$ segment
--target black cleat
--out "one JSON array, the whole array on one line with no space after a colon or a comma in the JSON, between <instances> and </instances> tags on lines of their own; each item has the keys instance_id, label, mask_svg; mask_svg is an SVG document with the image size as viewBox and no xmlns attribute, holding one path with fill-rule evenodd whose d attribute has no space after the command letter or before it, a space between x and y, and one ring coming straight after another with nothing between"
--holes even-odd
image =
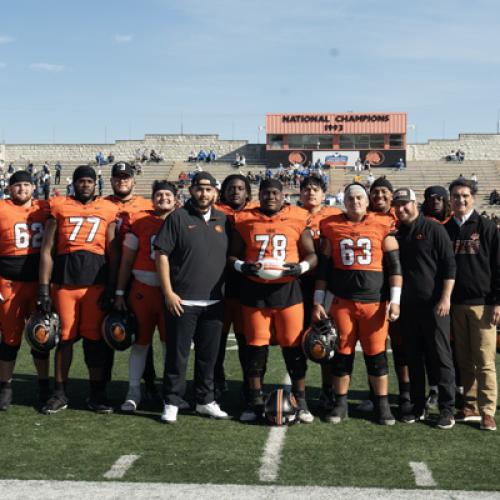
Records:
<instances>
[{"instance_id":1,"label":"black cleat","mask_svg":"<svg viewBox=\"0 0 500 500\"><path fill-rule=\"evenodd\" d=\"M0 390L0 411L5 411L8 409L12 402L12 387L5 387Z\"/></svg>"},{"instance_id":2,"label":"black cleat","mask_svg":"<svg viewBox=\"0 0 500 500\"><path fill-rule=\"evenodd\" d=\"M102 414L109 414L113 413L113 407L108 403L107 399L103 396L99 397L91 396L87 402L88 409L97 413Z\"/></svg>"},{"instance_id":3,"label":"black cleat","mask_svg":"<svg viewBox=\"0 0 500 500\"><path fill-rule=\"evenodd\" d=\"M427 419L428 417L428 413L426 409L421 409L423 410L413 410L410 412L402 415L401 421L408 424L412 424L419 421L423 421Z\"/></svg>"},{"instance_id":4,"label":"black cleat","mask_svg":"<svg viewBox=\"0 0 500 500\"><path fill-rule=\"evenodd\" d=\"M343 421L348 419L348 408L347 404L339 404L337 401L332 410L325 415L325 421L334 424L338 424Z\"/></svg>"},{"instance_id":5,"label":"black cleat","mask_svg":"<svg viewBox=\"0 0 500 500\"><path fill-rule=\"evenodd\" d=\"M381 425L389 425L387 426L395 425L396 420L394 416L391 411L389 404L384 404L375 408L375 420Z\"/></svg>"},{"instance_id":6,"label":"black cleat","mask_svg":"<svg viewBox=\"0 0 500 500\"><path fill-rule=\"evenodd\" d=\"M436 426L440 429L445 430L453 428L455 424L455 421L454 416L452 411L448 409L441 410Z\"/></svg>"},{"instance_id":7,"label":"black cleat","mask_svg":"<svg viewBox=\"0 0 500 500\"><path fill-rule=\"evenodd\" d=\"M58 412L67 408L68 404L68 398L63 394L54 393L47 401L45 405L41 408L41 412L47 415L54 414Z\"/></svg>"}]
</instances>

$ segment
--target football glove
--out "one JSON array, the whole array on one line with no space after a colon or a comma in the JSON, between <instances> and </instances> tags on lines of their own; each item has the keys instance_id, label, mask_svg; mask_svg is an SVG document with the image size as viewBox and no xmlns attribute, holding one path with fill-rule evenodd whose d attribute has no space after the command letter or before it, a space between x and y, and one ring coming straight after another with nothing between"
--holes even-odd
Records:
<instances>
[{"instance_id":1,"label":"football glove","mask_svg":"<svg viewBox=\"0 0 500 500\"><path fill-rule=\"evenodd\" d=\"M297 277L301 275L302 273L302 268L300 264L292 263L286 263L282 265L285 268L282 273L282 276L285 277L289 276L293 277Z\"/></svg>"},{"instance_id":2,"label":"football glove","mask_svg":"<svg viewBox=\"0 0 500 500\"><path fill-rule=\"evenodd\" d=\"M48 314L51 312L51 308L52 304L50 294L50 289L48 284L40 284L38 292L37 303L36 303L38 311L44 314Z\"/></svg>"},{"instance_id":3,"label":"football glove","mask_svg":"<svg viewBox=\"0 0 500 500\"><path fill-rule=\"evenodd\" d=\"M241 263L241 261L236 261L240 263L241 264L237 267L235 262L235 269L243 274L243 275L248 276L258 276L258 272L261 266L257 263L251 262L245 262Z\"/></svg>"}]
</instances>

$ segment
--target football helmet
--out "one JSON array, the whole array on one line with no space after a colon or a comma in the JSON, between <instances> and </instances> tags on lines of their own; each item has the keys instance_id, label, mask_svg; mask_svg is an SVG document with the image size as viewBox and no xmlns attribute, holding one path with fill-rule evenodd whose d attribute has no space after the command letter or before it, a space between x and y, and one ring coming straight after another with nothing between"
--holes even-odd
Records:
<instances>
[{"instance_id":1,"label":"football helmet","mask_svg":"<svg viewBox=\"0 0 500 500\"><path fill-rule=\"evenodd\" d=\"M325 363L331 360L335 354L335 350L338 345L338 334L336 326L331 318L326 318L313 324L303 333L302 342L303 351L308 359L317 363Z\"/></svg>"},{"instance_id":2,"label":"football helmet","mask_svg":"<svg viewBox=\"0 0 500 500\"><path fill-rule=\"evenodd\" d=\"M131 311L124 312L113 310L104 318L102 325L102 335L104 340L110 348L120 351L124 351L134 344L137 337L138 330L137 321L135 316Z\"/></svg>"},{"instance_id":3,"label":"football helmet","mask_svg":"<svg viewBox=\"0 0 500 500\"><path fill-rule=\"evenodd\" d=\"M275 390L269 394L265 401L264 410L265 418L269 424L279 426L292 424L298 421L299 408L296 400L293 394L285 389L281 388Z\"/></svg>"},{"instance_id":4,"label":"football helmet","mask_svg":"<svg viewBox=\"0 0 500 500\"><path fill-rule=\"evenodd\" d=\"M44 353L47 352L56 347L60 340L61 329L59 316L55 313L44 313L37 311L32 314L26 323L24 330L26 340L33 350Z\"/></svg>"}]
</instances>

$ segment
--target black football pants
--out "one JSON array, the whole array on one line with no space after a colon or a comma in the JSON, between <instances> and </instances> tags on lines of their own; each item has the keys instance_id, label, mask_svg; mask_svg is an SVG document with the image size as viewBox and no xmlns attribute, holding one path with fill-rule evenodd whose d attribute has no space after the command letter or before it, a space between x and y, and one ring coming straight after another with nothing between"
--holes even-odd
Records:
<instances>
[{"instance_id":1,"label":"black football pants","mask_svg":"<svg viewBox=\"0 0 500 500\"><path fill-rule=\"evenodd\" d=\"M195 354L194 379L195 399L197 404L206 404L214 401L214 369L218 354L223 322L223 302L221 301L216 304L206 307L192 306L183 306L184 312L179 318L167 312L167 324L166 355L163 385L163 392L165 403L179 406L183 400L186 388L186 373L192 340L194 344Z\"/></svg>"},{"instance_id":2,"label":"black football pants","mask_svg":"<svg viewBox=\"0 0 500 500\"><path fill-rule=\"evenodd\" d=\"M455 400L455 374L450 343L450 316L438 317L432 305L401 305L400 319L404 350L406 355L409 368L410 382L410 397L416 411L424 410L426 398L426 362L431 369L438 387L438 401L440 410L447 409L453 412Z\"/></svg>"}]
</instances>

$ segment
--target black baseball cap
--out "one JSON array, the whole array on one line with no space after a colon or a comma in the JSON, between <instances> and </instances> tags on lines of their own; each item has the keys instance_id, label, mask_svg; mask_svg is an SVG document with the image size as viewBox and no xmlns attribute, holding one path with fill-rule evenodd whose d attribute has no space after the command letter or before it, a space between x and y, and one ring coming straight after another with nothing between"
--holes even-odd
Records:
<instances>
[{"instance_id":1,"label":"black baseball cap","mask_svg":"<svg viewBox=\"0 0 500 500\"><path fill-rule=\"evenodd\" d=\"M194 175L191 182L191 186L193 186L200 185L200 181L207 180L208 180L210 185L213 187L217 187L217 182L215 178L208 172L204 171L200 172L199 172Z\"/></svg>"},{"instance_id":2,"label":"black baseball cap","mask_svg":"<svg viewBox=\"0 0 500 500\"><path fill-rule=\"evenodd\" d=\"M442 198L447 201L449 197L448 192L444 187L437 185L434 186L430 186L426 189L424 193L424 197L426 200L432 197L437 196Z\"/></svg>"},{"instance_id":3,"label":"black baseball cap","mask_svg":"<svg viewBox=\"0 0 500 500\"><path fill-rule=\"evenodd\" d=\"M112 177L128 176L132 177L135 175L135 171L131 164L126 162L121 161L116 163L115 163L112 168L112 172L111 173Z\"/></svg>"}]
</instances>

